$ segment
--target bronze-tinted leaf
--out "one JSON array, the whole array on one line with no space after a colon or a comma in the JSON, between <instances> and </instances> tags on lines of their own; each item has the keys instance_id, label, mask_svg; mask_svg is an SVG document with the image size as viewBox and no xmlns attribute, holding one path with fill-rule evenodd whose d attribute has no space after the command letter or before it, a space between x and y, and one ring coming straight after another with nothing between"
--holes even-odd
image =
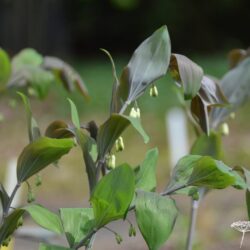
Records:
<instances>
[{"instance_id":1,"label":"bronze-tinted leaf","mask_svg":"<svg viewBox=\"0 0 250 250\"><path fill-rule=\"evenodd\" d=\"M183 86L184 92L184 96L186 100L191 99L197 94L201 86L201 82L203 77L203 71L201 67L195 63L185 56L184 55L176 54L172 54L171 56L169 69L171 74L174 79L178 84Z\"/></svg>"},{"instance_id":2,"label":"bronze-tinted leaf","mask_svg":"<svg viewBox=\"0 0 250 250\"><path fill-rule=\"evenodd\" d=\"M53 122L47 127L47 128L45 132L45 136L52 138L59 138L57 139L64 138L69 138L74 136L72 132L70 131L68 125L63 121L57 120Z\"/></svg>"},{"instance_id":3,"label":"bronze-tinted leaf","mask_svg":"<svg viewBox=\"0 0 250 250\"><path fill-rule=\"evenodd\" d=\"M235 49L231 50L228 54L228 59L230 68L233 68L237 66L241 61L245 59L247 55L247 51L242 49Z\"/></svg>"}]
</instances>

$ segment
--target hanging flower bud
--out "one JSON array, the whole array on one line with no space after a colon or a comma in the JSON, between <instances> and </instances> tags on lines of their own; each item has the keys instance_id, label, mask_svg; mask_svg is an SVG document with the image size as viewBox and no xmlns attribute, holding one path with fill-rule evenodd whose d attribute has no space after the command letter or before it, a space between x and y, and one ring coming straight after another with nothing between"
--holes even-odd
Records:
<instances>
[{"instance_id":1,"label":"hanging flower bud","mask_svg":"<svg viewBox=\"0 0 250 250\"><path fill-rule=\"evenodd\" d=\"M28 193L27 202L30 203L34 202L35 200L35 196L33 192L31 191L33 190L29 190Z\"/></svg>"},{"instance_id":2,"label":"hanging flower bud","mask_svg":"<svg viewBox=\"0 0 250 250\"><path fill-rule=\"evenodd\" d=\"M8 247L9 244L11 240L11 237L10 236L5 239L3 240L5 241L3 241L1 246Z\"/></svg>"},{"instance_id":3,"label":"hanging flower bud","mask_svg":"<svg viewBox=\"0 0 250 250\"><path fill-rule=\"evenodd\" d=\"M129 237L136 236L136 231L132 224L131 223L129 230Z\"/></svg>"},{"instance_id":4,"label":"hanging flower bud","mask_svg":"<svg viewBox=\"0 0 250 250\"><path fill-rule=\"evenodd\" d=\"M116 165L116 158L114 154L113 154L109 156L107 160L107 168L110 170L114 169Z\"/></svg>"},{"instance_id":5,"label":"hanging flower bud","mask_svg":"<svg viewBox=\"0 0 250 250\"><path fill-rule=\"evenodd\" d=\"M235 118L235 113L233 112L232 113L231 112L229 116L233 121Z\"/></svg>"},{"instance_id":6,"label":"hanging flower bud","mask_svg":"<svg viewBox=\"0 0 250 250\"><path fill-rule=\"evenodd\" d=\"M116 151L117 152L123 151L125 147L124 145L123 138L120 136L116 141L115 143Z\"/></svg>"},{"instance_id":7,"label":"hanging flower bud","mask_svg":"<svg viewBox=\"0 0 250 250\"><path fill-rule=\"evenodd\" d=\"M118 234L116 234L115 237L118 244L121 244L122 240L123 240L121 236Z\"/></svg>"},{"instance_id":8,"label":"hanging flower bud","mask_svg":"<svg viewBox=\"0 0 250 250\"><path fill-rule=\"evenodd\" d=\"M37 187L41 185L42 183L42 179L40 175L38 173L36 176L35 184Z\"/></svg>"},{"instance_id":9,"label":"hanging flower bud","mask_svg":"<svg viewBox=\"0 0 250 250\"><path fill-rule=\"evenodd\" d=\"M153 84L150 89L150 96L153 97L157 97L158 95L158 90L156 86L156 85Z\"/></svg>"},{"instance_id":10,"label":"hanging flower bud","mask_svg":"<svg viewBox=\"0 0 250 250\"><path fill-rule=\"evenodd\" d=\"M141 116L140 109L138 107L135 109L137 114L137 118L140 118Z\"/></svg>"},{"instance_id":11,"label":"hanging flower bud","mask_svg":"<svg viewBox=\"0 0 250 250\"><path fill-rule=\"evenodd\" d=\"M16 230L19 226L20 228L23 224L23 217L20 217L17 223L17 227Z\"/></svg>"},{"instance_id":12,"label":"hanging flower bud","mask_svg":"<svg viewBox=\"0 0 250 250\"><path fill-rule=\"evenodd\" d=\"M131 117L137 118L137 112L133 106L132 108L129 115Z\"/></svg>"},{"instance_id":13,"label":"hanging flower bud","mask_svg":"<svg viewBox=\"0 0 250 250\"><path fill-rule=\"evenodd\" d=\"M229 127L227 123L223 123L220 128L220 130L221 134L225 136L229 135Z\"/></svg>"}]
</instances>

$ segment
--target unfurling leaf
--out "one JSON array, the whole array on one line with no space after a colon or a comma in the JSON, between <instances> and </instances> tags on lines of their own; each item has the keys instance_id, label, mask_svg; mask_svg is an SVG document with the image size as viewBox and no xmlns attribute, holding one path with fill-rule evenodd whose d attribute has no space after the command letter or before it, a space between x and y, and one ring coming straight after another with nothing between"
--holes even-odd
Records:
<instances>
[{"instance_id":1,"label":"unfurling leaf","mask_svg":"<svg viewBox=\"0 0 250 250\"><path fill-rule=\"evenodd\" d=\"M116 110L113 109L112 112L119 112L124 104L129 104L134 101L143 94L148 86L155 81L166 74L168 67L170 58L171 50L171 46L168 31L166 26L162 26L161 28L156 31L139 46L135 51L127 66L123 70L122 74L120 78L119 84L116 88L112 88L114 92L111 107L116 108Z\"/></svg>"},{"instance_id":2,"label":"unfurling leaf","mask_svg":"<svg viewBox=\"0 0 250 250\"><path fill-rule=\"evenodd\" d=\"M47 128L45 132L45 136L52 138L56 138L58 139L65 138L69 138L74 136L74 135L67 124L63 121L57 120L53 122L52 122Z\"/></svg>"},{"instance_id":3,"label":"unfurling leaf","mask_svg":"<svg viewBox=\"0 0 250 250\"><path fill-rule=\"evenodd\" d=\"M17 168L17 179L19 183L20 183L26 180L30 177L37 173L50 164L58 160L65 154L67 154L74 145L73 141L70 139L54 139L46 137L42 137L27 145L23 150L21 154L18 159Z\"/></svg>"},{"instance_id":4,"label":"unfurling leaf","mask_svg":"<svg viewBox=\"0 0 250 250\"><path fill-rule=\"evenodd\" d=\"M202 68L185 56L178 54L172 54L171 57L169 69L172 76L175 81L179 84L183 86L184 92L184 96L186 100L191 99L195 96L196 96L201 86L201 82L203 77L203 72Z\"/></svg>"},{"instance_id":5,"label":"unfurling leaf","mask_svg":"<svg viewBox=\"0 0 250 250\"><path fill-rule=\"evenodd\" d=\"M165 242L169 237L173 229L177 215L177 209L175 203L171 198L163 197L156 193L146 192L142 191L138 191L136 198L136 207L135 205L136 213L136 217L137 223L142 234L150 250L158 250Z\"/></svg>"},{"instance_id":6,"label":"unfurling leaf","mask_svg":"<svg viewBox=\"0 0 250 250\"><path fill-rule=\"evenodd\" d=\"M124 164L119 166L109 173L102 178L96 186L91 196L90 201L92 205L94 211L95 221L95 225L98 229L110 222L124 217L134 196L135 185L134 174L132 169L128 165Z\"/></svg>"}]
</instances>

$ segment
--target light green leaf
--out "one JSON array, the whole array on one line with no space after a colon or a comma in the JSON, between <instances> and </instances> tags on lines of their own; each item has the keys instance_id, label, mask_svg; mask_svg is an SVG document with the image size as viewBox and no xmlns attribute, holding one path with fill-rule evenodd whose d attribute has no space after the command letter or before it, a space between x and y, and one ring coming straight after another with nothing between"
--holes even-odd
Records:
<instances>
[{"instance_id":1,"label":"light green leaf","mask_svg":"<svg viewBox=\"0 0 250 250\"><path fill-rule=\"evenodd\" d=\"M91 196L90 201L92 205L94 212L96 224L96 228L100 228L110 222L124 217L131 202L133 198L134 194L135 187L134 174L132 169L127 164L123 164L113 170L101 179L95 188Z\"/></svg>"},{"instance_id":2,"label":"light green leaf","mask_svg":"<svg viewBox=\"0 0 250 250\"><path fill-rule=\"evenodd\" d=\"M1 226L0 231L0 246L1 246L3 241L8 237L17 229L19 220L22 216L24 212L24 210L22 209L15 209L15 211L10 214L6 219L3 225Z\"/></svg>"},{"instance_id":3,"label":"light green leaf","mask_svg":"<svg viewBox=\"0 0 250 250\"><path fill-rule=\"evenodd\" d=\"M80 129L80 122L78 112L76 106L72 100L68 98L69 104L70 102L71 112L71 118L72 122L77 129Z\"/></svg>"},{"instance_id":4,"label":"light green leaf","mask_svg":"<svg viewBox=\"0 0 250 250\"><path fill-rule=\"evenodd\" d=\"M186 100L191 99L197 94L201 86L201 82L203 77L203 72L202 68L185 56L184 55L176 54L172 54L171 56L170 67L170 72L174 79L177 83L182 85L184 90L184 96Z\"/></svg>"},{"instance_id":5,"label":"light green leaf","mask_svg":"<svg viewBox=\"0 0 250 250\"><path fill-rule=\"evenodd\" d=\"M20 69L25 65L27 65L38 66L42 64L43 60L43 56L33 49L29 48L27 48L22 50L17 54L17 55L13 57L12 61L12 65L14 68L15 72Z\"/></svg>"},{"instance_id":6,"label":"light green leaf","mask_svg":"<svg viewBox=\"0 0 250 250\"><path fill-rule=\"evenodd\" d=\"M73 250L72 248L68 248L60 246L52 245L41 243L39 246L39 250Z\"/></svg>"},{"instance_id":7,"label":"light green leaf","mask_svg":"<svg viewBox=\"0 0 250 250\"><path fill-rule=\"evenodd\" d=\"M129 104L134 101L145 92L146 88L153 82L165 75L167 71L170 59L171 49L169 34L166 26L163 26L157 30L140 45L135 51L127 66L124 69L122 73L116 95L118 106L118 110L113 110L113 112L119 112L121 107L125 102Z\"/></svg>"},{"instance_id":8,"label":"light green leaf","mask_svg":"<svg viewBox=\"0 0 250 250\"><path fill-rule=\"evenodd\" d=\"M148 151L145 158L143 162L135 171L135 181L136 189L138 189L146 191L151 191L155 190L156 186L156 166L158 158L158 149L155 148Z\"/></svg>"},{"instance_id":9,"label":"light green leaf","mask_svg":"<svg viewBox=\"0 0 250 250\"><path fill-rule=\"evenodd\" d=\"M41 135L40 130L36 121L33 117L29 100L28 99L23 93L19 92L18 91L18 95L20 95L24 104L27 118L28 130L29 138L30 142L34 141L40 137Z\"/></svg>"},{"instance_id":10,"label":"light green leaf","mask_svg":"<svg viewBox=\"0 0 250 250\"><path fill-rule=\"evenodd\" d=\"M40 205L36 204L34 204L21 208L23 209L29 213L32 218L37 224L46 229L50 231L54 232L58 234L62 234L63 232L63 228L60 219L58 215L50 211L46 208L45 208Z\"/></svg>"},{"instance_id":11,"label":"light green leaf","mask_svg":"<svg viewBox=\"0 0 250 250\"><path fill-rule=\"evenodd\" d=\"M11 72L11 66L8 54L2 49L0 47L0 88L5 87L6 84L10 76Z\"/></svg>"},{"instance_id":12,"label":"light green leaf","mask_svg":"<svg viewBox=\"0 0 250 250\"><path fill-rule=\"evenodd\" d=\"M65 154L67 154L74 145L73 141L70 139L54 139L46 137L42 137L27 145L23 150L21 154L18 159L17 168L17 178L19 183L20 183L26 180L30 177L37 173L50 164L58 160Z\"/></svg>"},{"instance_id":13,"label":"light green leaf","mask_svg":"<svg viewBox=\"0 0 250 250\"><path fill-rule=\"evenodd\" d=\"M94 218L93 209L91 208L60 208L60 213L63 225L64 230L70 247L72 247L78 243L93 229L95 222Z\"/></svg>"},{"instance_id":14,"label":"light green leaf","mask_svg":"<svg viewBox=\"0 0 250 250\"><path fill-rule=\"evenodd\" d=\"M158 250L165 242L169 237L173 229L177 215L177 209L175 203L171 198L163 197L156 193L146 192L142 191L138 191L136 199L136 217L137 223L142 234L150 250Z\"/></svg>"}]
</instances>

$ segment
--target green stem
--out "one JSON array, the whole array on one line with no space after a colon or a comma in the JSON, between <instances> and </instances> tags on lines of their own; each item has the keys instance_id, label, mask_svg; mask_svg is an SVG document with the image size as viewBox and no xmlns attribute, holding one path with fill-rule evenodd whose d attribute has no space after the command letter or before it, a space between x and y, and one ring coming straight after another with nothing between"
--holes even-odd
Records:
<instances>
[{"instance_id":1,"label":"green stem","mask_svg":"<svg viewBox=\"0 0 250 250\"><path fill-rule=\"evenodd\" d=\"M94 230L89 232L85 237L86 238L84 238L78 243L74 246L73 247L72 249L76 250L83 246L85 246L85 245L89 239L93 238L92 237L97 231L95 228Z\"/></svg>"}]
</instances>

